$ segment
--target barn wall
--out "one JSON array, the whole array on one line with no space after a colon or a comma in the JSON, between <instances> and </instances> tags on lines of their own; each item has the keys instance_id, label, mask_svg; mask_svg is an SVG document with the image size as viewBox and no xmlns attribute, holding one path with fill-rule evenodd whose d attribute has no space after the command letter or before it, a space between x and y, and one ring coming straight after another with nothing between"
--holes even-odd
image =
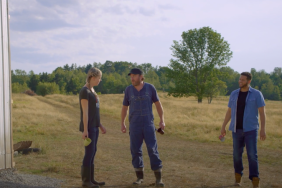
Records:
<instances>
[{"instance_id":1,"label":"barn wall","mask_svg":"<svg viewBox=\"0 0 282 188\"><path fill-rule=\"evenodd\" d=\"M11 68L10 57L9 34L9 23L8 4L8 0L0 0L0 18L1 24L0 35L1 39L0 44L0 58L1 62L0 71L0 169L11 168L13 167L13 151L12 134L11 111Z\"/></svg>"}]
</instances>

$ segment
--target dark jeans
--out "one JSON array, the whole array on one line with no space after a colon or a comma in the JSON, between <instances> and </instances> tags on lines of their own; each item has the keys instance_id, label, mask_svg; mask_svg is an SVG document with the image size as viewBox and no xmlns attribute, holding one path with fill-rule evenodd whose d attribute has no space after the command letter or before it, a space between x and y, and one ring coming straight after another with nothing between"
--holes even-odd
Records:
<instances>
[{"instance_id":1,"label":"dark jeans","mask_svg":"<svg viewBox=\"0 0 282 188\"><path fill-rule=\"evenodd\" d=\"M239 129L235 131L237 132L236 133L232 132L233 142L233 157L235 173L239 173L239 174L243 175L243 165L242 156L245 145L246 147L249 165L249 178L251 181L253 177L259 177L258 165L257 146L258 130L255 130L247 132L243 132L243 130Z\"/></svg>"},{"instance_id":2,"label":"dark jeans","mask_svg":"<svg viewBox=\"0 0 282 188\"><path fill-rule=\"evenodd\" d=\"M83 166L88 167L90 167L93 163L94 165L94 159L97 149L97 144L99 133L99 127L90 127L88 131L88 136L92 141L89 145L85 147L85 153L83 161Z\"/></svg>"}]
</instances>

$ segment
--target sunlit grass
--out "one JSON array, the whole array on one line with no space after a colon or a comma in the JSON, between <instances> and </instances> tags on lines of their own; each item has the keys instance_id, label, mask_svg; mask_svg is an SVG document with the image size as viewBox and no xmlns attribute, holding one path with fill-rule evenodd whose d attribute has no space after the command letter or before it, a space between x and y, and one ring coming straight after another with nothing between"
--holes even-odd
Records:
<instances>
[{"instance_id":1,"label":"sunlit grass","mask_svg":"<svg viewBox=\"0 0 282 188\"><path fill-rule=\"evenodd\" d=\"M232 138L229 130L225 142L221 143L218 138L227 107L228 97L218 97L209 105L205 99L202 104L198 104L196 98L178 98L168 97L166 93L159 92L160 99L164 107L166 127L164 136L158 135L161 156L164 161L167 174L166 178L171 182L176 182L175 177L181 183L197 185L202 181L217 185L219 180L213 180L217 175L213 172L218 169L224 170L228 165L231 170L229 174L224 175L227 179L232 173ZM23 94L13 94L12 116L13 128L13 142L28 140L33 141L32 147L40 148L41 152L28 155L20 155L15 157L16 166L21 172L39 174L68 180L67 185L80 185L80 168L84 151L81 134L78 130L80 117L78 96L52 95L43 97L39 96L30 96ZM126 184L135 177L132 171L129 144L129 135L120 133L120 116L123 98L122 94L99 95L101 103L101 122L106 126L108 133L99 137L97 154L95 158L97 167L96 171L98 178L102 176L111 182L122 182L127 178ZM282 101L266 101L267 125L268 138L265 142L259 141L259 148L267 153L260 153L260 161L264 169L272 169L273 173L265 174L267 179L275 178L275 174L280 172L281 167L282 137L282 118L281 113ZM146 165L145 172L150 173L148 156L144 155ZM154 106L155 124L158 127L159 119ZM187 175L185 181L181 177ZM147 177L152 180L153 176ZM207 173L209 178L205 179ZM129 126L127 119L126 125ZM246 164L246 155L244 159Z\"/></svg>"}]
</instances>

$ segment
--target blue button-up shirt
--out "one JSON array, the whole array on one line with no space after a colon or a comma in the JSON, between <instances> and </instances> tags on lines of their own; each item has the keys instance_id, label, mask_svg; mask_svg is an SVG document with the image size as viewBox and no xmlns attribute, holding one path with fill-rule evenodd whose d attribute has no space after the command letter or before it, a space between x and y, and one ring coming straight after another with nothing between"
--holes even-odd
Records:
<instances>
[{"instance_id":1,"label":"blue button-up shirt","mask_svg":"<svg viewBox=\"0 0 282 188\"><path fill-rule=\"evenodd\" d=\"M264 98L261 92L251 87L249 87L249 92L246 99L244 115L243 120L243 131L246 132L254 130L259 129L258 112L258 108L265 106ZM228 107L231 108L231 122L229 128L230 131L236 132L236 126L237 106L237 102L239 94L240 88L238 89L233 91L230 96L229 100Z\"/></svg>"}]
</instances>

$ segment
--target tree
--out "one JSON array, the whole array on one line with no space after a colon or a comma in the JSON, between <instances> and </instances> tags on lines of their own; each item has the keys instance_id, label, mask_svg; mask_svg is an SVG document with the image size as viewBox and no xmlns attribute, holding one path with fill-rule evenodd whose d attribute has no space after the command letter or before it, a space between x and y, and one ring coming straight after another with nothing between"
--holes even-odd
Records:
<instances>
[{"instance_id":1,"label":"tree","mask_svg":"<svg viewBox=\"0 0 282 188\"><path fill-rule=\"evenodd\" d=\"M274 84L278 86L280 84L282 84L282 68L278 67L275 67L274 70L270 75L270 77Z\"/></svg>"},{"instance_id":2,"label":"tree","mask_svg":"<svg viewBox=\"0 0 282 188\"><path fill-rule=\"evenodd\" d=\"M42 83L44 82L39 82L38 86L37 87L36 93L39 95L46 96L44 95L53 94L59 94L60 92L59 87L56 83L52 82L53 83L48 82Z\"/></svg>"},{"instance_id":3,"label":"tree","mask_svg":"<svg viewBox=\"0 0 282 188\"><path fill-rule=\"evenodd\" d=\"M25 83L27 83L29 81L29 77L26 72L26 71L18 69L16 69L14 73L14 71L11 72L12 83L16 83L17 82L22 85Z\"/></svg>"},{"instance_id":4,"label":"tree","mask_svg":"<svg viewBox=\"0 0 282 188\"><path fill-rule=\"evenodd\" d=\"M49 82L49 77L47 71L46 73L42 72L44 73L38 75L40 75L40 82Z\"/></svg>"},{"instance_id":5,"label":"tree","mask_svg":"<svg viewBox=\"0 0 282 188\"><path fill-rule=\"evenodd\" d=\"M219 80L220 80L226 83L227 88L225 89L227 90L226 95L230 95L232 91L239 88L238 82L239 80L240 74L232 69L231 67L225 66L227 67L222 67L218 70L222 73L219 75L218 76Z\"/></svg>"},{"instance_id":6,"label":"tree","mask_svg":"<svg viewBox=\"0 0 282 188\"><path fill-rule=\"evenodd\" d=\"M53 76L53 80L52 81L56 83L58 85L59 85L61 95L62 94L66 94L66 89L65 89L67 82L66 84L65 74L65 70L64 72L63 68L59 67L51 74L55 75Z\"/></svg>"},{"instance_id":7,"label":"tree","mask_svg":"<svg viewBox=\"0 0 282 188\"><path fill-rule=\"evenodd\" d=\"M145 81L154 85L156 87L154 88L161 89L160 80L159 82L159 77L154 70L150 70L143 76L145 77Z\"/></svg>"},{"instance_id":8,"label":"tree","mask_svg":"<svg viewBox=\"0 0 282 188\"><path fill-rule=\"evenodd\" d=\"M251 70L252 77L251 86L255 88L257 86L258 89L261 90L262 90L262 86L265 84L267 84L271 81L270 76L270 75L263 70L259 71L255 71L257 70L253 68ZM270 83L273 85L273 82Z\"/></svg>"},{"instance_id":9,"label":"tree","mask_svg":"<svg viewBox=\"0 0 282 188\"><path fill-rule=\"evenodd\" d=\"M92 67L92 65L90 64L88 64L85 69L85 73L88 74L88 72Z\"/></svg>"},{"instance_id":10,"label":"tree","mask_svg":"<svg viewBox=\"0 0 282 188\"><path fill-rule=\"evenodd\" d=\"M198 100L198 103L201 103L206 90L209 85L205 83L209 80L208 79L213 73L215 67L220 67L226 65L230 60L232 56L232 52L230 50L228 42L218 33L214 31L208 27L202 27L204 28L190 30L182 33L182 41L173 41L173 44L171 48L173 57L177 58L170 60L169 68L167 74L168 77L174 80L175 84L175 88L170 88L169 95L176 97L187 97L193 95L197 96Z\"/></svg>"},{"instance_id":11,"label":"tree","mask_svg":"<svg viewBox=\"0 0 282 188\"><path fill-rule=\"evenodd\" d=\"M209 105L212 101L212 99L219 95L220 93L224 93L226 88L227 88L226 83L220 80L216 77L213 77L213 78L207 81L206 84L206 89L207 87L205 94L208 100Z\"/></svg>"},{"instance_id":12,"label":"tree","mask_svg":"<svg viewBox=\"0 0 282 188\"><path fill-rule=\"evenodd\" d=\"M23 84L19 84L17 81L16 83L12 83L12 93L20 93L24 92L29 89L26 83L24 82Z\"/></svg>"},{"instance_id":13,"label":"tree","mask_svg":"<svg viewBox=\"0 0 282 188\"><path fill-rule=\"evenodd\" d=\"M40 81L39 76L35 74L30 74L30 79L28 83L29 88L33 91L35 92L38 84Z\"/></svg>"}]
</instances>

